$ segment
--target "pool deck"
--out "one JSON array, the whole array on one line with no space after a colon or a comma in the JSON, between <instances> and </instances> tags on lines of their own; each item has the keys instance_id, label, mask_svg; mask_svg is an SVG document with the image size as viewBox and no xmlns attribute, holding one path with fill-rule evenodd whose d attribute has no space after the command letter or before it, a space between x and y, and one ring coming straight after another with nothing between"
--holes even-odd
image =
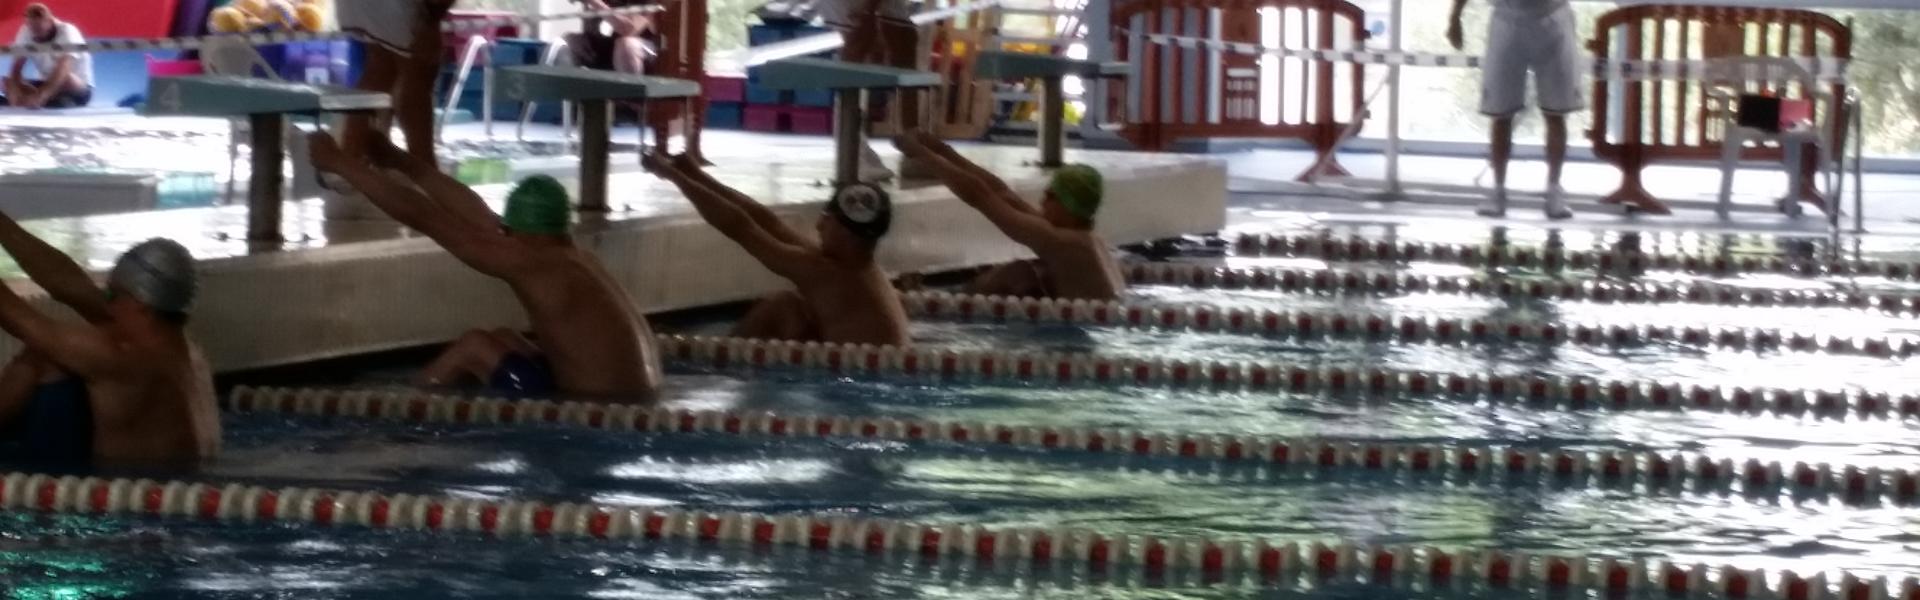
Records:
<instances>
[{"instance_id":1,"label":"pool deck","mask_svg":"<svg viewBox=\"0 0 1920 600\"><path fill-rule=\"evenodd\" d=\"M432 242L388 221L327 221L317 199L289 202L284 211L287 243L261 246L244 242L246 210L237 206L27 221L28 228L102 274L121 252L142 240L163 235L182 242L202 261L202 291L191 330L218 371L282 365L443 342L472 327L522 326L526 320L507 287L458 263ZM785 284L704 223L671 185L645 173L618 173L609 184L614 212L604 217L585 217L576 230L578 243L595 251L643 311L658 312L746 300L784 288ZM1097 230L1116 245L1224 228L1227 176L1224 162L1199 156L1070 150L1068 160L1095 164L1106 172L1108 195ZM890 272L927 272L985 265L1023 257L1026 253L940 185L914 182L896 193L896 221L880 255ZM830 143L824 138L788 136L717 136L708 147L715 177L766 203L807 232L829 190L819 183L831 174ZM981 145L959 148L1033 199L1046 182L1043 170L1025 164L1037 155L1031 148ZM7 261L8 283L42 307L51 304ZM497 208L509 189L504 184L475 188ZM0 353L11 354L19 348L16 340L2 339ZM892 158L884 143L875 146Z\"/></svg>"}]
</instances>

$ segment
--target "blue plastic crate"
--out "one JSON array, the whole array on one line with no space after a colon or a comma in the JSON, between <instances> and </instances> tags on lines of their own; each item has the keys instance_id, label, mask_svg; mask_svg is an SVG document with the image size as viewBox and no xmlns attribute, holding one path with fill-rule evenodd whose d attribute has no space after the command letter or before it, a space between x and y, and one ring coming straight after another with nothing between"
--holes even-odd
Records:
<instances>
[{"instance_id":1,"label":"blue plastic crate","mask_svg":"<svg viewBox=\"0 0 1920 600\"><path fill-rule=\"evenodd\" d=\"M706 113L704 127L714 129L741 129L743 122L744 106L738 103L726 102L713 102L708 105Z\"/></svg>"},{"instance_id":2,"label":"blue plastic crate","mask_svg":"<svg viewBox=\"0 0 1920 600\"><path fill-rule=\"evenodd\" d=\"M762 46L792 39L791 28L768 25L750 25L748 29L748 46Z\"/></svg>"},{"instance_id":3,"label":"blue plastic crate","mask_svg":"<svg viewBox=\"0 0 1920 600\"><path fill-rule=\"evenodd\" d=\"M797 106L819 108L831 108L833 104L833 95L831 90L817 89L797 90L792 93L792 104Z\"/></svg>"},{"instance_id":4,"label":"blue plastic crate","mask_svg":"<svg viewBox=\"0 0 1920 600\"><path fill-rule=\"evenodd\" d=\"M792 92L765 89L759 85L760 77L760 68L752 67L747 70L748 77L745 86L745 93L746 103L754 105L789 104L792 97Z\"/></svg>"}]
</instances>

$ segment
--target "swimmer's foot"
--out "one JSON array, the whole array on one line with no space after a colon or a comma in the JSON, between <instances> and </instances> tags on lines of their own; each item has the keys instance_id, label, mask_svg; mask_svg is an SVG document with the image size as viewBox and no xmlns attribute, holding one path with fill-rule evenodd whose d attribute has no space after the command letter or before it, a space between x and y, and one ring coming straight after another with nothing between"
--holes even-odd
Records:
<instances>
[{"instance_id":1,"label":"swimmer's foot","mask_svg":"<svg viewBox=\"0 0 1920 600\"><path fill-rule=\"evenodd\" d=\"M1507 191L1503 188L1497 188L1484 199L1476 210L1477 214L1487 217L1504 217L1507 206Z\"/></svg>"},{"instance_id":2,"label":"swimmer's foot","mask_svg":"<svg viewBox=\"0 0 1920 600\"><path fill-rule=\"evenodd\" d=\"M1545 194L1545 216L1552 220L1564 220L1572 217L1574 213L1567 204L1564 188L1556 184L1549 187Z\"/></svg>"}]
</instances>

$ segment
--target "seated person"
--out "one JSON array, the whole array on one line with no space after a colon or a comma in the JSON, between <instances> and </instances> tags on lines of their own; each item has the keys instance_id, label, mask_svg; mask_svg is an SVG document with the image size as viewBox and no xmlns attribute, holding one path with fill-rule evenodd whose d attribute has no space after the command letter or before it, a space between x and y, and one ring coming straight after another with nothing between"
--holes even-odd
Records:
<instances>
[{"instance_id":1,"label":"seated person","mask_svg":"<svg viewBox=\"0 0 1920 600\"><path fill-rule=\"evenodd\" d=\"M684 155L672 159L650 152L644 159L646 168L678 186L704 220L742 247L768 269L792 282L798 291L783 292L762 300L738 323L732 335L749 338L904 346L910 342L905 312L898 295L874 259L875 247L891 225L891 206L884 190L858 183L838 191L816 223L817 242L804 238L764 207L706 174L696 162Z\"/></svg>"},{"instance_id":2,"label":"seated person","mask_svg":"<svg viewBox=\"0 0 1920 600\"><path fill-rule=\"evenodd\" d=\"M485 381L497 390L514 394L587 396L630 401L652 401L662 377L648 323L594 255L575 246L569 232L572 210L565 188L551 177L535 176L522 181L508 198L504 216L496 216L478 195L434 166L395 147L384 135L373 134L370 159L347 156L326 133L308 136L315 166L337 173L396 221L431 238L454 257L479 272L501 280L511 288L528 315L537 343L507 329L469 332L458 339L421 373L417 383L429 386L455 386ZM459 298L440 298L444 302L460 302Z\"/></svg>"},{"instance_id":3,"label":"seated person","mask_svg":"<svg viewBox=\"0 0 1920 600\"><path fill-rule=\"evenodd\" d=\"M582 32L567 34L564 38L577 65L593 69L635 74L646 74L658 50L659 39L650 19L645 14L622 14L582 20ZM601 11L641 4L652 0L577 0L586 11Z\"/></svg>"},{"instance_id":4,"label":"seated person","mask_svg":"<svg viewBox=\"0 0 1920 600\"><path fill-rule=\"evenodd\" d=\"M209 367L184 330L188 311L197 291L193 257L178 243L162 239L144 241L120 257L110 274L104 294L79 264L35 237L10 218L0 214L0 245L50 298L72 309L85 323L60 322L35 309L7 285L0 285L0 327L25 345L0 374L0 455L42 463L73 464L90 462L191 464L217 455L221 444L221 426Z\"/></svg>"},{"instance_id":5,"label":"seated person","mask_svg":"<svg viewBox=\"0 0 1920 600\"><path fill-rule=\"evenodd\" d=\"M1099 172L1087 165L1068 165L1056 171L1038 210L1012 191L1000 178L956 153L948 144L924 133L901 136L895 144L907 156L920 158L959 198L980 212L1009 238L1031 250L1038 259L1005 265L985 273L968 287L969 293L1070 299L1115 300L1124 292L1125 282L1106 242L1091 229L1103 197L1103 179Z\"/></svg>"},{"instance_id":6,"label":"seated person","mask_svg":"<svg viewBox=\"0 0 1920 600\"><path fill-rule=\"evenodd\" d=\"M53 109L83 107L90 103L93 91L94 74L91 55L85 51L16 57L4 84L4 105L22 108L46 108ZM14 40L15 45L37 43L80 44L86 42L80 31L74 24L57 20L46 5L38 2L27 5L25 22ZM41 79L31 81L25 78L25 64L31 60Z\"/></svg>"}]
</instances>

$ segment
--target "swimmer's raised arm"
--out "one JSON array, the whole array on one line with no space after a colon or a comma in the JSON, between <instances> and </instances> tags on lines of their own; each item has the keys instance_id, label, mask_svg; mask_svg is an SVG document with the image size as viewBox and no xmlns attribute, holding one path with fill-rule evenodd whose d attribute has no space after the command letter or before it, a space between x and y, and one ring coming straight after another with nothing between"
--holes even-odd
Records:
<instances>
[{"instance_id":1,"label":"swimmer's raised arm","mask_svg":"<svg viewBox=\"0 0 1920 600\"><path fill-rule=\"evenodd\" d=\"M1020 200L996 177L982 178L976 176L918 140L903 136L899 141L901 151L919 158L964 202L976 209L1008 237L1025 246L1033 247L1049 243L1055 239L1053 227L1043 218ZM1020 202L1017 209L1013 202Z\"/></svg>"},{"instance_id":2,"label":"swimmer's raised arm","mask_svg":"<svg viewBox=\"0 0 1920 600\"><path fill-rule=\"evenodd\" d=\"M896 146L905 152L912 151L918 153L923 147L925 152L920 154L941 159L982 182L996 192L996 199L1001 200L1014 209L1040 216L1039 210L1011 190L1000 177L961 155L943 140L925 132L911 132L896 139Z\"/></svg>"},{"instance_id":3,"label":"swimmer's raised arm","mask_svg":"<svg viewBox=\"0 0 1920 600\"><path fill-rule=\"evenodd\" d=\"M86 377L102 375L121 368L112 341L96 327L61 322L35 309L8 286L0 284L0 329L20 340L25 346L69 372Z\"/></svg>"},{"instance_id":4,"label":"swimmer's raised arm","mask_svg":"<svg viewBox=\"0 0 1920 600\"><path fill-rule=\"evenodd\" d=\"M498 226L491 230L480 229L461 219L452 219L447 211L439 208L437 202L415 187L398 182L361 161L347 159L335 144L330 134L318 132L308 136L315 166L343 177L377 207L403 225L429 237L465 264L487 275L502 277L516 272L524 260L498 231Z\"/></svg>"},{"instance_id":5,"label":"swimmer's raised arm","mask_svg":"<svg viewBox=\"0 0 1920 600\"><path fill-rule=\"evenodd\" d=\"M720 182L709 174L688 154L682 154L672 159L676 171L713 192L731 200L736 207L745 212L753 221L770 235L784 242L798 246L812 248L815 244L795 231L770 210L753 199L731 187Z\"/></svg>"},{"instance_id":6,"label":"swimmer's raised arm","mask_svg":"<svg viewBox=\"0 0 1920 600\"><path fill-rule=\"evenodd\" d=\"M8 215L0 212L0 245L15 261L27 275L56 301L71 307L83 318L91 322L98 322L107 318L105 297L99 287L79 264L62 252L27 231Z\"/></svg>"},{"instance_id":7,"label":"swimmer's raised arm","mask_svg":"<svg viewBox=\"0 0 1920 600\"><path fill-rule=\"evenodd\" d=\"M663 158L650 155L649 168L678 187L693 205L697 213L718 231L738 244L752 256L770 270L789 279L813 272L818 262L818 252L807 247L786 242L770 233L726 196L708 188Z\"/></svg>"},{"instance_id":8,"label":"swimmer's raised arm","mask_svg":"<svg viewBox=\"0 0 1920 600\"><path fill-rule=\"evenodd\" d=\"M405 174L422 190L433 203L448 215L482 231L491 233L499 227L500 219L471 188L448 175L436 166L420 159L395 145L387 135L373 133L368 136L367 150L371 161L376 165L395 170Z\"/></svg>"}]
</instances>

